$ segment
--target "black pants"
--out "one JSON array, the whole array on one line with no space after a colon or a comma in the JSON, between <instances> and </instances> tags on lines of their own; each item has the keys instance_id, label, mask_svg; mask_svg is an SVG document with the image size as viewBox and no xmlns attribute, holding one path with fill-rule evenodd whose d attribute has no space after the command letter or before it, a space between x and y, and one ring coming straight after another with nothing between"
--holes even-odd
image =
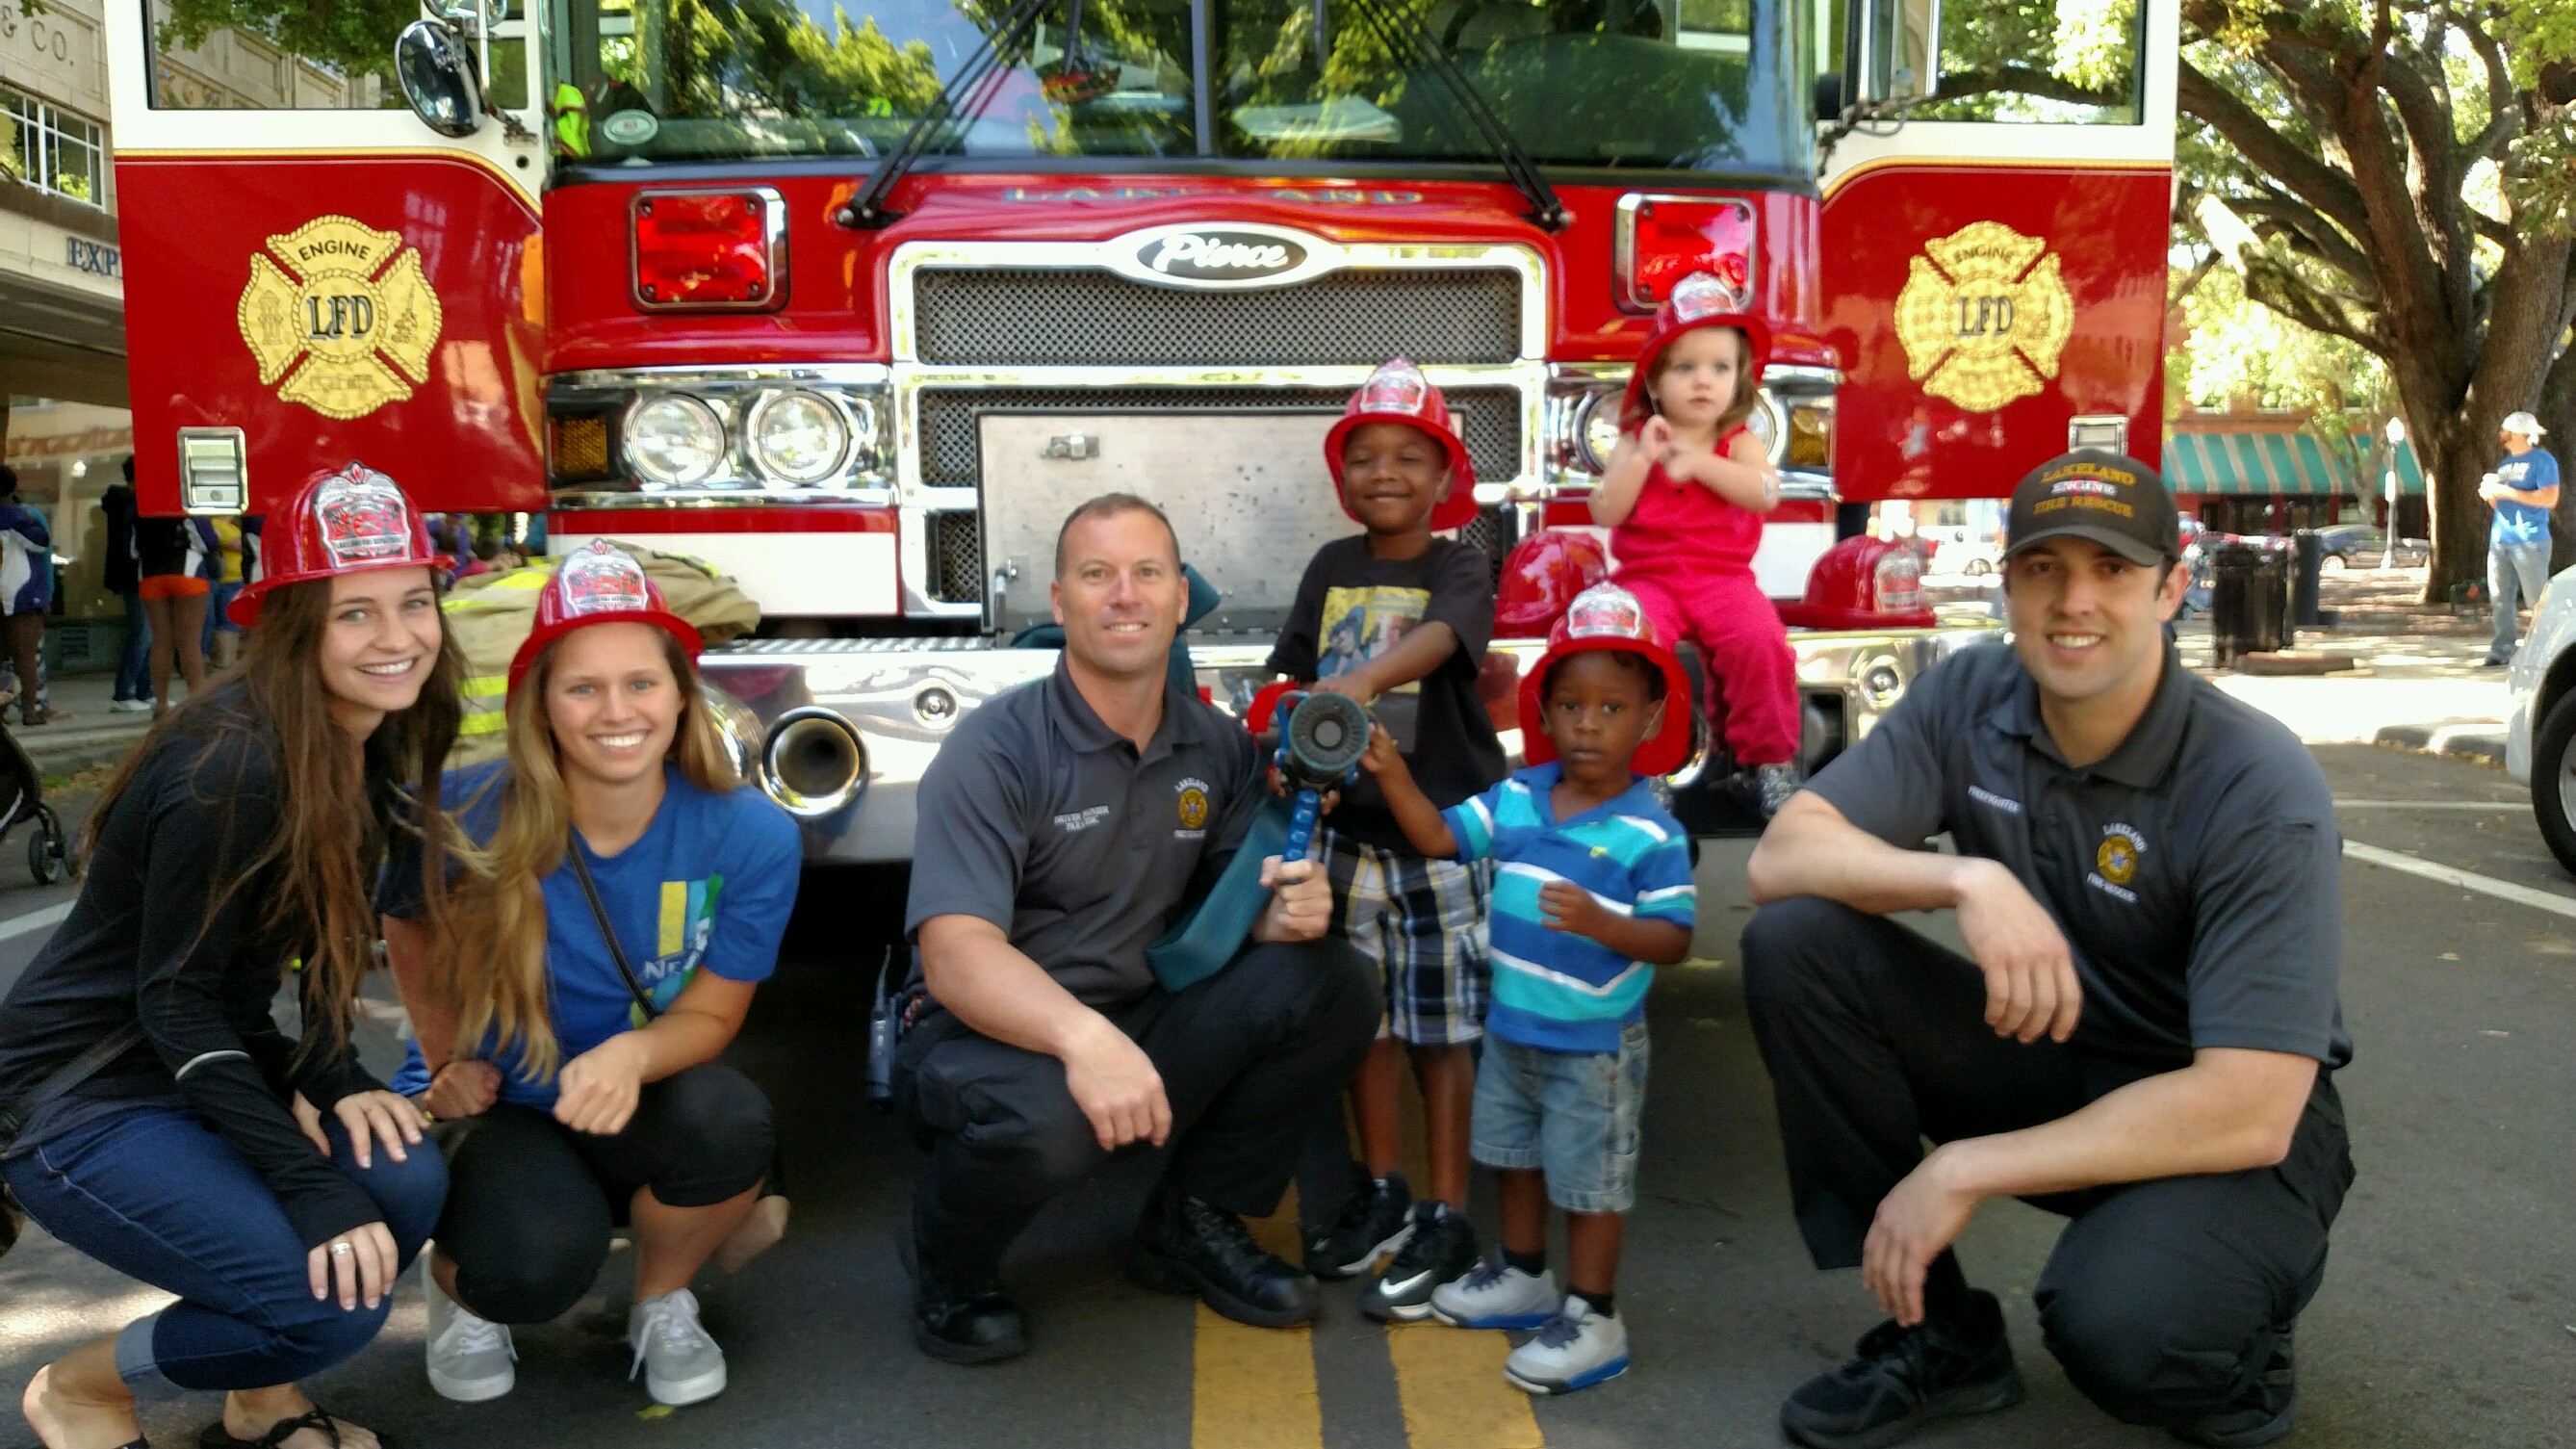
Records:
<instances>
[{"instance_id":1,"label":"black pants","mask_svg":"<svg viewBox=\"0 0 2576 1449\"><path fill-rule=\"evenodd\" d=\"M2023 1129L2058 1119L2151 1072L2075 1046L1999 1039L1984 1022L1984 979L1972 963L1889 921L1811 897L1763 907L1743 933L1745 984L1752 1026L1774 1083L1797 1220L1818 1268L1857 1267L1878 1202L1920 1162L1922 1138L1940 1142ZM2173 1427L2260 1400L2259 1374L2322 1280L2330 1229L2352 1175L2341 1104L2329 1075L2321 1073L2286 1160L2275 1168L2155 1180L2035 1200L2071 1218L2034 1290L2046 1344L2087 1397L2122 1421Z\"/></svg>"},{"instance_id":2,"label":"black pants","mask_svg":"<svg viewBox=\"0 0 2576 1449\"><path fill-rule=\"evenodd\" d=\"M635 1113L622 1131L611 1137L576 1132L539 1110L507 1103L440 1129L451 1183L436 1233L437 1246L457 1265L458 1300L476 1315L507 1324L545 1323L563 1314L589 1290L605 1262L614 1228L626 1221L635 1191L648 1188L658 1202L674 1208L709 1207L739 1196L762 1182L775 1147L770 1105L762 1090L729 1066L709 1062L644 1086Z\"/></svg>"},{"instance_id":3,"label":"black pants","mask_svg":"<svg viewBox=\"0 0 2576 1449\"><path fill-rule=\"evenodd\" d=\"M1380 987L1366 960L1345 942L1332 938L1297 945L1253 945L1227 969L1176 994L1157 991L1105 1013L1147 1053L1161 1078L1174 1119L1166 1181L1215 1207L1252 1216L1275 1211L1320 1107L1344 1089L1368 1049L1381 1013ZM1046 1203L1099 1168L1110 1158L1066 1088L1062 1062L981 1036L944 1011L932 1010L906 1034L895 1063L898 1108L932 1158L914 1193L916 1241L928 1267L953 1283L988 1281L1009 1244Z\"/></svg>"}]
</instances>

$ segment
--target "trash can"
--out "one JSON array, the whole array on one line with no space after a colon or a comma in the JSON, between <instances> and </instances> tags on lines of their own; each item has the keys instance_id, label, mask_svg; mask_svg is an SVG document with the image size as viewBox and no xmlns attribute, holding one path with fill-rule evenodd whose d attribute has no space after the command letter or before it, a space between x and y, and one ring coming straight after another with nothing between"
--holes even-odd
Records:
<instances>
[{"instance_id":1,"label":"trash can","mask_svg":"<svg viewBox=\"0 0 2576 1449\"><path fill-rule=\"evenodd\" d=\"M2325 622L2321 610L2321 577L2324 548L2321 533L2312 529L2301 529L2294 532L2292 555L2294 563L2291 579L2289 623L2292 628L2317 628Z\"/></svg>"},{"instance_id":2,"label":"trash can","mask_svg":"<svg viewBox=\"0 0 2576 1449\"><path fill-rule=\"evenodd\" d=\"M2211 559L2212 589L2211 618L2214 664L2228 668L2241 654L2277 651L2286 639L2287 571L2282 551L2232 541L2216 549Z\"/></svg>"}]
</instances>

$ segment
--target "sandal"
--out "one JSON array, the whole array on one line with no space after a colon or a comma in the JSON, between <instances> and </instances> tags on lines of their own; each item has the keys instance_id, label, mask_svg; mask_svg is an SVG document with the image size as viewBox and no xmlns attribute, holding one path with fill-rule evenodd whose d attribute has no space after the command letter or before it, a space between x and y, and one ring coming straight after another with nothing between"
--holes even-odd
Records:
<instances>
[{"instance_id":1,"label":"sandal","mask_svg":"<svg viewBox=\"0 0 2576 1449\"><path fill-rule=\"evenodd\" d=\"M302 1415L278 1421L259 1439L241 1439L231 1435L219 1419L201 1432L198 1442L200 1449L276 1449L296 1433L306 1429L319 1430L327 1439L331 1449L340 1449L342 1442L337 1421L325 1410L317 1406ZM383 1449L395 1449L395 1441L381 1432L376 1436Z\"/></svg>"}]
</instances>

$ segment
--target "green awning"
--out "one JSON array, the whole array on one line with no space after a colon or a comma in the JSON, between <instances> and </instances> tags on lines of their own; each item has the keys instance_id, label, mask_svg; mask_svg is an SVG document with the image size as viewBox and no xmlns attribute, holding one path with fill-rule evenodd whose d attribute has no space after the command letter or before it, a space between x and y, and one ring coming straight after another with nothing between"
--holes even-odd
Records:
<instances>
[{"instance_id":1,"label":"green awning","mask_svg":"<svg viewBox=\"0 0 2576 1449\"><path fill-rule=\"evenodd\" d=\"M2327 496L2351 494L2356 490L2346 470L2326 453L2315 438L2305 433L2253 432L2168 432L2165 439L2165 474L2171 491L2180 495L2217 496Z\"/></svg>"}]
</instances>

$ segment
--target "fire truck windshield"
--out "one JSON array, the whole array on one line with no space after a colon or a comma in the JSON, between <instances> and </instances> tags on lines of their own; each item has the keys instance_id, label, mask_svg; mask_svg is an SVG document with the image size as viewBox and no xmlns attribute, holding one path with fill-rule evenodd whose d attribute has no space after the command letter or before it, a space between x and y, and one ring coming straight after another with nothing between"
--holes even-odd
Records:
<instances>
[{"instance_id":1,"label":"fire truck windshield","mask_svg":"<svg viewBox=\"0 0 2576 1449\"><path fill-rule=\"evenodd\" d=\"M1351 0L1051 0L1025 49L952 102L927 154L1043 163L1098 158L1236 159L1262 163L1488 163L1493 150L1436 74L1389 44L1401 40ZM556 0L557 53L591 118L581 143L596 160L694 162L797 156L873 157L891 152L1011 8L1004 0L881 0L854 17L844 0ZM1807 176L1811 168L1811 0L1436 0L1421 18L1514 137L1541 164Z\"/></svg>"}]
</instances>

